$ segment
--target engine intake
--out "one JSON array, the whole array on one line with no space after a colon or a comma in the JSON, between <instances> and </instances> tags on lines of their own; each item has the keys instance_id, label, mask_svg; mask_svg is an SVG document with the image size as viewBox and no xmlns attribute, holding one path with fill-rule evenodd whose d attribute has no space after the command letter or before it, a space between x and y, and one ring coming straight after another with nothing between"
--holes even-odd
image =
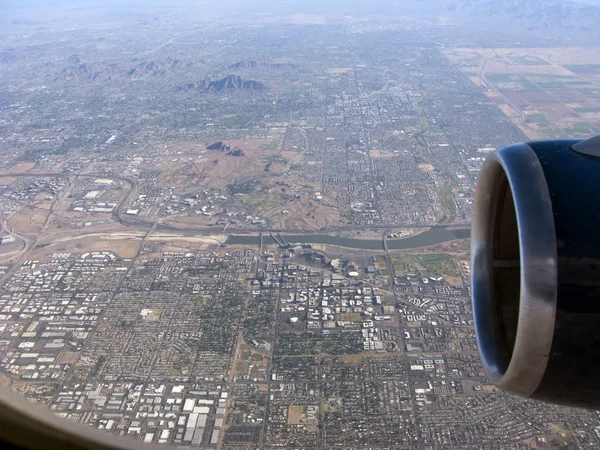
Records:
<instances>
[{"instance_id":1,"label":"engine intake","mask_svg":"<svg viewBox=\"0 0 600 450\"><path fill-rule=\"evenodd\" d=\"M555 403L592 408L600 408L600 160L589 152L578 152L573 149L589 149L591 141L553 140L518 144L495 151L483 166L477 188L472 224L472 287L474 319L481 358L489 378L501 388L511 393Z\"/></svg>"}]
</instances>

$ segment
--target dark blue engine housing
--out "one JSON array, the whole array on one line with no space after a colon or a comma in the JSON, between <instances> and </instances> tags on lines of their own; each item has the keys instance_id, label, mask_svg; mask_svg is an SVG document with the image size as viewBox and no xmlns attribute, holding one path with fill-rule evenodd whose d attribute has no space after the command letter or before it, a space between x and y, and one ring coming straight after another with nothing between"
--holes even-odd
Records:
<instances>
[{"instance_id":1,"label":"dark blue engine housing","mask_svg":"<svg viewBox=\"0 0 600 450\"><path fill-rule=\"evenodd\" d=\"M474 318L482 361L490 378L500 387L512 393L555 403L591 408L600 408L600 156L600 138L586 140L552 140L523 143L499 149L490 156L482 169L476 195L472 230L472 285Z\"/></svg>"}]
</instances>

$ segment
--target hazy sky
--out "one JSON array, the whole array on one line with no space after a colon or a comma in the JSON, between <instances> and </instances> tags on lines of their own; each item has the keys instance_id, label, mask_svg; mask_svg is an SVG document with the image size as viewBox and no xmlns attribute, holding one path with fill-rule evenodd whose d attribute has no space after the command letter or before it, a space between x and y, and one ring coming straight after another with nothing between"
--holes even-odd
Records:
<instances>
[{"instance_id":1,"label":"hazy sky","mask_svg":"<svg viewBox=\"0 0 600 450\"><path fill-rule=\"evenodd\" d=\"M191 13L210 18L217 16L240 16L258 14L289 15L301 13L334 15L397 14L408 9L412 10L425 8L429 9L432 3L448 0L396 0L378 1L356 0L210 0L181 0L177 1L163 0L0 0L0 7L5 15L10 15L20 19L41 20L61 17L66 18L84 14L100 15L125 10L142 14L146 13L153 14L158 12Z\"/></svg>"},{"instance_id":2,"label":"hazy sky","mask_svg":"<svg viewBox=\"0 0 600 450\"><path fill-rule=\"evenodd\" d=\"M138 15L150 14L154 17L171 18L181 15L182 20L210 20L218 18L251 18L256 15L288 16L301 13L333 17L352 16L356 18L378 15L390 17L407 16L418 14L428 17L436 17L441 14L447 14L446 5L459 4L455 11L470 13L473 5L490 5L490 0L174 0L0 0L0 20L29 20L43 22L71 20L73 21L109 18L114 21L122 17ZM556 4L561 0L521 0L523 5ZM519 4L519 0L491 0L500 2L504 5L509 4L512 12ZM600 5L600 0L574 0L580 3Z\"/></svg>"}]
</instances>

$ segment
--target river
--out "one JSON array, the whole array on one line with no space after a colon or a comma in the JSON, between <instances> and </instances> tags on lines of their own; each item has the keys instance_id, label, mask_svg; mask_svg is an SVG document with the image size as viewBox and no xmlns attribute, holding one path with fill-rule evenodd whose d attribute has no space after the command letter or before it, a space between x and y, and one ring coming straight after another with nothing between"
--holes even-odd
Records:
<instances>
[{"instance_id":1,"label":"river","mask_svg":"<svg viewBox=\"0 0 600 450\"><path fill-rule=\"evenodd\" d=\"M411 237L400 239L387 239L388 250L398 250L415 248L433 245L457 239L465 239L470 237L470 228L464 228L451 230L435 227ZM323 244L365 250L372 250L379 251L383 250L383 243L381 239L361 239L340 237L324 234L304 234L300 235L282 235L286 242L297 243ZM226 244L235 245L253 245L258 246L260 242L260 235L230 235L226 241ZM274 239L268 234L263 234L263 245L271 245L276 243Z\"/></svg>"}]
</instances>

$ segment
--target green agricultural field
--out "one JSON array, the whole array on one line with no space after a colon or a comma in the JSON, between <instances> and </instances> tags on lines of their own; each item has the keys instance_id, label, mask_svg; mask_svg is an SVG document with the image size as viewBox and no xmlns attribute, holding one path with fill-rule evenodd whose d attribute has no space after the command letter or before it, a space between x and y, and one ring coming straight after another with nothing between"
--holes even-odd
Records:
<instances>
[{"instance_id":1,"label":"green agricultural field","mask_svg":"<svg viewBox=\"0 0 600 450\"><path fill-rule=\"evenodd\" d=\"M565 81L565 84L571 86L576 86L574 87L581 86L579 87L585 86L592 87L595 85L594 84L586 80L574 80L572 81Z\"/></svg>"},{"instance_id":2,"label":"green agricultural field","mask_svg":"<svg viewBox=\"0 0 600 450\"><path fill-rule=\"evenodd\" d=\"M592 125L592 124L584 122L580 122L573 124L571 128L567 129L565 129L565 132L570 133L588 134L592 134L597 132L597 128Z\"/></svg>"},{"instance_id":3,"label":"green agricultural field","mask_svg":"<svg viewBox=\"0 0 600 450\"><path fill-rule=\"evenodd\" d=\"M523 86L523 91L530 92L540 92L543 90L535 84L528 80L523 78L522 78L517 81Z\"/></svg>"},{"instance_id":4,"label":"green agricultural field","mask_svg":"<svg viewBox=\"0 0 600 450\"><path fill-rule=\"evenodd\" d=\"M564 88L566 87L564 83L557 81L551 81L547 82L540 82L536 83L540 88L547 89L557 89Z\"/></svg>"},{"instance_id":5,"label":"green agricultural field","mask_svg":"<svg viewBox=\"0 0 600 450\"><path fill-rule=\"evenodd\" d=\"M525 120L526 123L547 124L549 121L546 116L542 113L532 113L534 114L530 114L526 115Z\"/></svg>"}]
</instances>

